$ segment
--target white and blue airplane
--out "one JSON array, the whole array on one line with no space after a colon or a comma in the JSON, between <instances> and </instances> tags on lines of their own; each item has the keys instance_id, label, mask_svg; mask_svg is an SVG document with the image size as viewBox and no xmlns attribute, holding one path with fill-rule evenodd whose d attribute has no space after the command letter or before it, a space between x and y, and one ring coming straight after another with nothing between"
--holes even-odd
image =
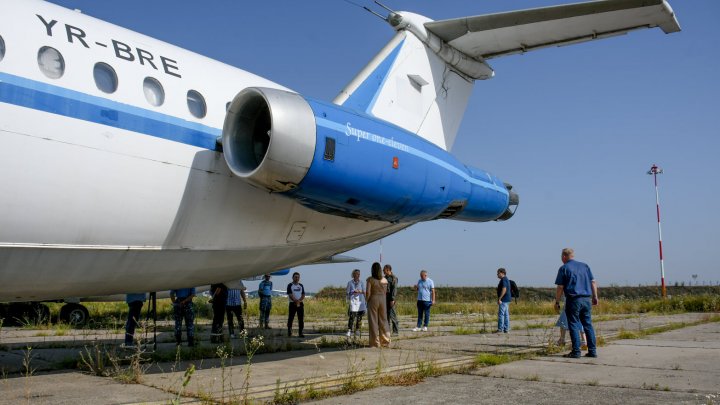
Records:
<instances>
[{"instance_id":1,"label":"white and blue airplane","mask_svg":"<svg viewBox=\"0 0 720 405\"><path fill-rule=\"evenodd\" d=\"M77 12L37 0L0 0L0 297L0 301L35 301L170 289L244 278L313 262L330 261L337 254L377 240L419 222L445 218L473 222L509 220L520 201L511 186L489 172L462 164L450 152L475 81L493 78L492 58L609 37L640 29L659 27L667 34L681 30L671 8L665 0L606 0L438 21L408 12L390 11L383 17L396 32L390 41L331 102L310 99L267 79Z\"/></svg>"}]
</instances>

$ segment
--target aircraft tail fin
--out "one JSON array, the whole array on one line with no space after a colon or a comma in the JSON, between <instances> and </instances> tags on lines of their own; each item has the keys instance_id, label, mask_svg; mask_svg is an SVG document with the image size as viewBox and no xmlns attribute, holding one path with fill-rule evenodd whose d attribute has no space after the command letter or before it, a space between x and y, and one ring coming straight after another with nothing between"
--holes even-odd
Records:
<instances>
[{"instance_id":1,"label":"aircraft tail fin","mask_svg":"<svg viewBox=\"0 0 720 405\"><path fill-rule=\"evenodd\" d=\"M453 143L473 87L473 79L458 72L449 65L419 38L405 29L400 29L394 37L336 97L333 103L361 111L392 123L418 135L446 150L450 149ZM405 20L410 16L422 19L421 23L432 20L409 13L402 13Z\"/></svg>"},{"instance_id":2,"label":"aircraft tail fin","mask_svg":"<svg viewBox=\"0 0 720 405\"><path fill-rule=\"evenodd\" d=\"M446 150L452 147L475 80L492 78L495 73L485 60L553 46L562 46L620 35L639 29L660 28L666 33L679 32L680 27L672 9L666 0L603 0L437 21L412 13L391 11L386 20L398 33L375 58L343 89L334 102L372 115L397 125L422 137Z\"/></svg>"}]
</instances>

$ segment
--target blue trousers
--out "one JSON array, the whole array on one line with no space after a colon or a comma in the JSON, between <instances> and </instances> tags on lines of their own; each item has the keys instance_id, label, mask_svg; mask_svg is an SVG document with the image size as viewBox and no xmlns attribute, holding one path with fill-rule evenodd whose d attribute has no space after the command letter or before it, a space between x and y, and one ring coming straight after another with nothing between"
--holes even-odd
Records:
<instances>
[{"instance_id":1,"label":"blue trousers","mask_svg":"<svg viewBox=\"0 0 720 405\"><path fill-rule=\"evenodd\" d=\"M509 302L503 302L498 305L498 325L497 330L499 331L508 332L510 329L509 306Z\"/></svg>"},{"instance_id":2,"label":"blue trousers","mask_svg":"<svg viewBox=\"0 0 720 405\"><path fill-rule=\"evenodd\" d=\"M430 310L432 305L432 301L422 301L418 300L417 303L418 315L417 322L417 326L419 329L422 325L426 327L429 325L430 315Z\"/></svg>"},{"instance_id":3,"label":"blue trousers","mask_svg":"<svg viewBox=\"0 0 720 405\"><path fill-rule=\"evenodd\" d=\"M182 324L184 319L186 325L188 344L192 346L194 343L194 310L193 303L191 302L184 305L177 303L173 304L175 327L175 335L176 343L179 344L182 342Z\"/></svg>"},{"instance_id":4,"label":"blue trousers","mask_svg":"<svg viewBox=\"0 0 720 405\"><path fill-rule=\"evenodd\" d=\"M592 301L590 297L577 297L575 298L567 297L565 309L572 343L572 355L580 355L580 350L581 344L580 333L584 328L588 349L589 354L597 354L596 349L596 340L591 318Z\"/></svg>"},{"instance_id":5,"label":"blue trousers","mask_svg":"<svg viewBox=\"0 0 720 405\"><path fill-rule=\"evenodd\" d=\"M269 319L272 306L272 300L270 296L261 296L260 299L259 311L260 315L259 316L260 326L269 326Z\"/></svg>"}]
</instances>

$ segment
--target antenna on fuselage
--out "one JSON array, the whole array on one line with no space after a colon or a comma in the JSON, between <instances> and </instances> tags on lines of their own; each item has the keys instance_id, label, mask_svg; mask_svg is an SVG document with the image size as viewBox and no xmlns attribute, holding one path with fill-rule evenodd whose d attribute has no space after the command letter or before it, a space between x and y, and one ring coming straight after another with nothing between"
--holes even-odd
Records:
<instances>
[{"instance_id":1,"label":"antenna on fuselage","mask_svg":"<svg viewBox=\"0 0 720 405\"><path fill-rule=\"evenodd\" d=\"M389 14L387 17L380 14L376 12L365 6L363 6L364 9L374 15L380 18L384 21L392 24L390 20L393 19L397 18L397 13L393 10L376 0L373 2L389 12Z\"/></svg>"}]
</instances>

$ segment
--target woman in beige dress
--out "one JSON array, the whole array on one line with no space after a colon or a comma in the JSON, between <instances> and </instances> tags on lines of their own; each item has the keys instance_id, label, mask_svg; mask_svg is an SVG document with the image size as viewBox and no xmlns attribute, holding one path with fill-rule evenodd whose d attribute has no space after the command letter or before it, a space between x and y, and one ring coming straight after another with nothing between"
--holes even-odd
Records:
<instances>
[{"instance_id":1,"label":"woman in beige dress","mask_svg":"<svg viewBox=\"0 0 720 405\"><path fill-rule=\"evenodd\" d=\"M386 305L386 298L387 282L382 273L381 265L376 262L372 264L371 272L372 276L367 279L366 291L367 301L367 309L369 328L369 343L370 347L389 347L390 341L390 334L388 325Z\"/></svg>"}]
</instances>

